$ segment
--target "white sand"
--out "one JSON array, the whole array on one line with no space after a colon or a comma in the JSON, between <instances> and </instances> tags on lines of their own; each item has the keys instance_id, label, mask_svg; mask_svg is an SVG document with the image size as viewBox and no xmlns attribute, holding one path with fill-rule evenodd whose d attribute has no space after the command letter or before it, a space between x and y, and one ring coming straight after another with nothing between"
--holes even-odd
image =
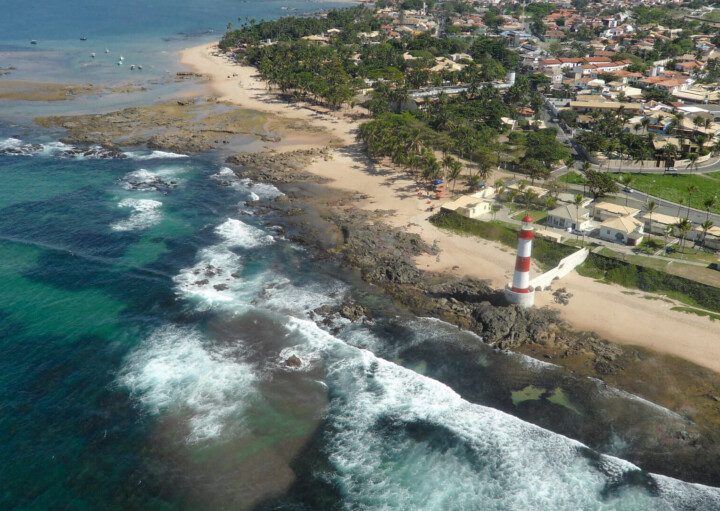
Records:
<instances>
[{"instance_id":1,"label":"white sand","mask_svg":"<svg viewBox=\"0 0 720 511\"><path fill-rule=\"evenodd\" d=\"M210 77L210 86L221 99L246 107L312 122L327 129L346 145L331 152L331 158L314 162L307 170L332 180L336 187L363 193L370 198L359 203L359 207L394 211L386 218L389 223L419 234L430 243L437 242L441 252L439 257L427 256L417 259L419 267L434 271L445 271L489 280L495 287L502 287L509 279L514 266L514 252L496 243L442 232L427 221L430 214L427 199L418 197L415 182L389 169L374 165L365 158L356 143L354 133L357 123L348 116L348 112L330 112L314 107L289 104L278 100L257 77L254 68L236 65L217 53L213 44L186 49L182 54L183 63ZM555 305L549 293L540 293L537 298L538 304L558 308L564 319L577 329L592 331L615 342L642 346L684 358L697 364L720 372L720 322L671 310L674 305L661 300L644 299L645 293L628 294L626 289L597 282L572 273L561 282L574 296L566 307ZM309 147L300 144L291 147L283 146L283 150Z\"/></svg>"}]
</instances>

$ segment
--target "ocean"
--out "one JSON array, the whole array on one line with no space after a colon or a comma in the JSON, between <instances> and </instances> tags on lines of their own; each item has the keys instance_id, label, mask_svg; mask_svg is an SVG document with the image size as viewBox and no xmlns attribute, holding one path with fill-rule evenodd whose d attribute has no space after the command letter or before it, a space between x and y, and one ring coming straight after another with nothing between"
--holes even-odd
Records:
<instances>
[{"instance_id":1,"label":"ocean","mask_svg":"<svg viewBox=\"0 0 720 511\"><path fill-rule=\"evenodd\" d=\"M139 79L148 89L131 95L83 98L59 104L0 101L0 509L45 510L191 510L239 509L334 510L719 509L720 489L668 477L679 473L703 480L662 455L663 442L687 426L685 417L594 380L575 377L553 364L489 348L475 335L437 320L415 316L295 240L279 214L260 205L283 200L284 190L236 177L217 154L191 155L124 147L121 157L93 148L83 154L59 140L61 133L34 127L30 119L39 112L66 113L156 101L191 86L168 80L178 69L176 49L217 37L228 21L243 17L265 18L318 9L327 5L303 2L180 1L168 2L51 1L33 5L5 0L0 21L0 67L17 67L11 78L122 83L131 72L109 59L87 64L89 47L146 63ZM338 316L324 323L314 310L324 305L338 306L348 301L364 303L372 319L356 323ZM285 364L294 355L303 362L299 369ZM628 459L648 465L644 471Z\"/></svg>"}]
</instances>

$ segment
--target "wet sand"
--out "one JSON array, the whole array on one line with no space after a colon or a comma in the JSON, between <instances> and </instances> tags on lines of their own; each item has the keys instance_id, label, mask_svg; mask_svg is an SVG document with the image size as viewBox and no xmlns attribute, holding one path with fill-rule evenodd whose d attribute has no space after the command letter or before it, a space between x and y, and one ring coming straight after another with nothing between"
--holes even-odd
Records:
<instances>
[{"instance_id":1,"label":"wet sand","mask_svg":"<svg viewBox=\"0 0 720 511\"><path fill-rule=\"evenodd\" d=\"M23 80L11 80L5 79L0 81L0 100L21 101L61 101L70 100L79 95L95 94L101 92L102 88L89 84L72 84L35 82Z\"/></svg>"}]
</instances>

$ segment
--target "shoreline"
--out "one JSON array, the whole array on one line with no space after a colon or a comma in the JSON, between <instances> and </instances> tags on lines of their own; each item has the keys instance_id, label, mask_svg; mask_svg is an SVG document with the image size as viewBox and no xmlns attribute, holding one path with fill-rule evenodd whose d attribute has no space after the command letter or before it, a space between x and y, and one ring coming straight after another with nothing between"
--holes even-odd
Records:
<instances>
[{"instance_id":1,"label":"shoreline","mask_svg":"<svg viewBox=\"0 0 720 511\"><path fill-rule=\"evenodd\" d=\"M359 115L360 110L332 112L320 107L286 102L268 90L266 84L257 76L254 68L233 63L217 50L216 44L205 44L182 50L181 63L208 77L208 85L222 101L287 118L306 121L324 128L342 141L342 147L330 148L326 158L312 162L305 170L324 179L328 186L344 191L361 192L366 198L357 200L354 206L367 211L394 211L382 219L390 225L418 235L427 243L439 246L440 254L418 256L415 260L419 269L460 277L465 276L488 281L496 288L502 288L510 277L515 258L513 251L492 242L444 232L429 223L428 200L418 197L414 181L388 167L375 164L368 159L355 139L354 132L359 123L351 114ZM602 283L572 273L561 282L574 295L568 306L560 306L553 303L552 294L539 294L537 307L546 306L560 313L561 317L576 330L593 332L617 344L642 347L681 358L720 373L720 324L709 319L671 310L676 304L644 298L647 293L627 294L627 290L619 286ZM320 148L316 145L301 144L283 147L283 151Z\"/></svg>"}]
</instances>

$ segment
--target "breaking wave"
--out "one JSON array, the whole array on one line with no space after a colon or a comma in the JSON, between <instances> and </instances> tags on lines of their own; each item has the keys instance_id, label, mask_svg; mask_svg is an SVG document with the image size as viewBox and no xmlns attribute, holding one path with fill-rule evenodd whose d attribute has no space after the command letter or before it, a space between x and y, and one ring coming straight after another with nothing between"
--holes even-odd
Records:
<instances>
[{"instance_id":1,"label":"breaking wave","mask_svg":"<svg viewBox=\"0 0 720 511\"><path fill-rule=\"evenodd\" d=\"M251 364L244 361L239 347L220 349L209 345L200 333L191 328L165 327L154 332L127 360L118 381L130 390L131 395L136 399L152 414L167 413L182 416L189 416L187 442L194 443L216 438L228 430L239 430L242 426L244 412L256 395L255 384L258 379Z\"/></svg>"},{"instance_id":2,"label":"breaking wave","mask_svg":"<svg viewBox=\"0 0 720 511\"><path fill-rule=\"evenodd\" d=\"M228 167L224 167L217 173L212 175L211 178L223 186L227 186L245 194L248 201L267 200L274 199L285 195L274 185L263 183L257 183L247 178L239 178L234 171Z\"/></svg>"},{"instance_id":3,"label":"breaking wave","mask_svg":"<svg viewBox=\"0 0 720 511\"><path fill-rule=\"evenodd\" d=\"M133 210L128 218L114 223L111 228L116 231L131 231L145 229L154 225L160 222L162 218L160 210L163 202L149 199L124 199L118 203L119 207Z\"/></svg>"},{"instance_id":4,"label":"breaking wave","mask_svg":"<svg viewBox=\"0 0 720 511\"><path fill-rule=\"evenodd\" d=\"M198 262L190 268L183 269L174 279L177 291L182 297L199 299L203 303L203 307L210 307L222 304L240 306L249 304L259 285L251 285L247 280L242 278L242 257L232 250L236 248L251 249L274 243L274 238L258 228L254 227L235 219L230 219L215 228L215 233L221 238L221 242L201 250L198 255Z\"/></svg>"},{"instance_id":5,"label":"breaking wave","mask_svg":"<svg viewBox=\"0 0 720 511\"><path fill-rule=\"evenodd\" d=\"M59 158L86 159L117 159L126 157L123 153L115 149L103 147L98 145L86 146L83 147L66 144L62 142L40 143L29 143L17 138L13 137L0 141L0 155L27 156L43 156Z\"/></svg>"},{"instance_id":6,"label":"breaking wave","mask_svg":"<svg viewBox=\"0 0 720 511\"><path fill-rule=\"evenodd\" d=\"M139 191L166 191L177 187L181 182L174 176L180 171L177 168L171 167L151 171L143 168L129 173L122 177L120 181L125 189Z\"/></svg>"},{"instance_id":7,"label":"breaking wave","mask_svg":"<svg viewBox=\"0 0 720 511\"><path fill-rule=\"evenodd\" d=\"M157 150L153 150L153 151L149 153L140 151L129 151L122 153L127 157L132 159L141 161L145 160L164 159L173 159L188 158L188 155L169 152Z\"/></svg>"},{"instance_id":8,"label":"breaking wave","mask_svg":"<svg viewBox=\"0 0 720 511\"><path fill-rule=\"evenodd\" d=\"M307 320L289 319L287 329L305 341L291 350L308 361L308 368L321 361L325 366L331 399L325 438L326 452L333 469L326 477L340 490L346 509L380 509L447 510L462 509L507 510L551 509L555 510L596 509L636 510L641 509L717 509L720 504L720 490L647 473L628 462L594 452L578 442L533 425L494 409L467 402L444 384L377 357L368 351L350 347Z\"/></svg>"}]
</instances>

